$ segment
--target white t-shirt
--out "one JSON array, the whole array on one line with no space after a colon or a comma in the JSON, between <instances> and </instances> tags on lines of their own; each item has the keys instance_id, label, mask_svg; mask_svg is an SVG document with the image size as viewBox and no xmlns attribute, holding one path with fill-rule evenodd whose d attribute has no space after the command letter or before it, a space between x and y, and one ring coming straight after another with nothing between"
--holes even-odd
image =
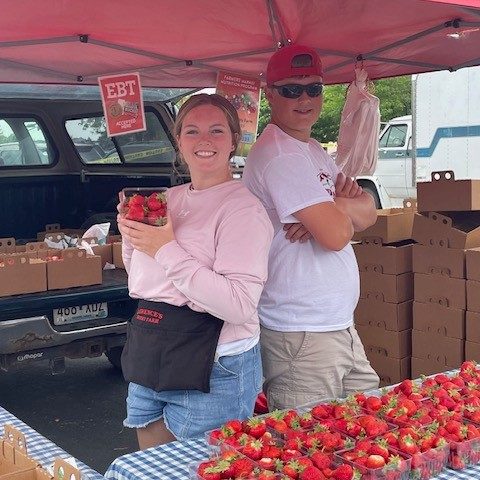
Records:
<instances>
[{"instance_id":1,"label":"white t-shirt","mask_svg":"<svg viewBox=\"0 0 480 480\"><path fill-rule=\"evenodd\" d=\"M269 124L250 151L243 174L243 182L263 203L274 227L274 237L269 256L269 270L268 279L261 297L258 311L262 325L275 331L309 331L320 332L341 330L353 325L353 313L359 299L359 274L355 255L350 244L340 251L326 250L312 239L305 243L291 242L285 238L284 223L299 222L292 214L304 208L318 203L334 201L336 177L339 171L334 162L317 141L310 139L308 143L291 137L274 124Z\"/></svg>"}]
</instances>

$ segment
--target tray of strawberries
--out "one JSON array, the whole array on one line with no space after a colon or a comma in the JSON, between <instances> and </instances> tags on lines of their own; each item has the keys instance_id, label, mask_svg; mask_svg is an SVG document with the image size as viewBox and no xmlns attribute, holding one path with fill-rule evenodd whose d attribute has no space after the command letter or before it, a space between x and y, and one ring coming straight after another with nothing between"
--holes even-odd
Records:
<instances>
[{"instance_id":1,"label":"tray of strawberries","mask_svg":"<svg viewBox=\"0 0 480 480\"><path fill-rule=\"evenodd\" d=\"M124 188L121 192L120 196L121 200L121 209L120 213L128 219L155 226L161 226L167 224L167 205L166 192L168 189L164 187L153 188L139 187L133 187L131 188Z\"/></svg>"}]
</instances>

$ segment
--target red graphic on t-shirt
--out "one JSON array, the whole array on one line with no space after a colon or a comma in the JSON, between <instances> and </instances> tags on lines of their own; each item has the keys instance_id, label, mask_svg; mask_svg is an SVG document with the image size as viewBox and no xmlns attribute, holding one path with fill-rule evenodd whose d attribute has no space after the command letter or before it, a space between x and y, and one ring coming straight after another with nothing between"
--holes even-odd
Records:
<instances>
[{"instance_id":1,"label":"red graphic on t-shirt","mask_svg":"<svg viewBox=\"0 0 480 480\"><path fill-rule=\"evenodd\" d=\"M141 321L148 323L152 323L157 324L163 319L163 314L154 310L147 309L143 308L139 308L136 313L136 320Z\"/></svg>"},{"instance_id":2,"label":"red graphic on t-shirt","mask_svg":"<svg viewBox=\"0 0 480 480\"><path fill-rule=\"evenodd\" d=\"M335 197L335 185L330 174L323 172L322 170L317 176L319 179L322 185L330 196Z\"/></svg>"}]
</instances>

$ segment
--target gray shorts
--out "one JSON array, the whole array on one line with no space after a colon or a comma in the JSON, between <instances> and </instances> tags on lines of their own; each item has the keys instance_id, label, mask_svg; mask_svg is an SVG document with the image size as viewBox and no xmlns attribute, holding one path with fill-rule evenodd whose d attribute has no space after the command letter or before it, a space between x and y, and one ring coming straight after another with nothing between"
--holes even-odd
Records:
<instances>
[{"instance_id":1,"label":"gray shorts","mask_svg":"<svg viewBox=\"0 0 480 480\"><path fill-rule=\"evenodd\" d=\"M270 410L276 409L293 408L312 401L344 397L354 392L378 388L379 379L366 357L364 349L355 327L353 326L344 330L329 332L278 332L262 327L261 332L262 361L265 380L264 387Z\"/></svg>"}]
</instances>

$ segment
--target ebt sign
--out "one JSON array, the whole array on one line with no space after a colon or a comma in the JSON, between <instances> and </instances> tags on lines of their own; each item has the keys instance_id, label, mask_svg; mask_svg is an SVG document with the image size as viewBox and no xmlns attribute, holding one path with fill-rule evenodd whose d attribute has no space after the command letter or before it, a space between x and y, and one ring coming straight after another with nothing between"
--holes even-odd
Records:
<instances>
[{"instance_id":1,"label":"ebt sign","mask_svg":"<svg viewBox=\"0 0 480 480\"><path fill-rule=\"evenodd\" d=\"M107 133L109 137L135 132L144 131L146 127L141 88L140 81L140 77L138 73L132 73L128 74L116 75L99 77L98 81L100 87L103 107L106 121Z\"/></svg>"}]
</instances>

